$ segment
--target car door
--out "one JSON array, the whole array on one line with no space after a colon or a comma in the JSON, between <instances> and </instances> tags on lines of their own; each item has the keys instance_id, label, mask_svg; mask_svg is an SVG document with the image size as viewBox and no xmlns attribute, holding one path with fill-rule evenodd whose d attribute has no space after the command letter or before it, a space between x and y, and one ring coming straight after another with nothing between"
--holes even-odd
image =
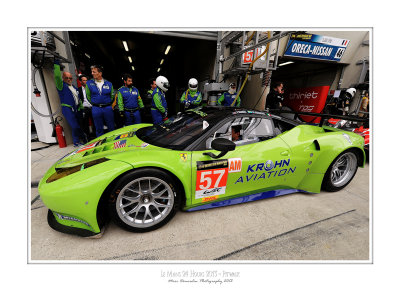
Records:
<instances>
[{"instance_id":1,"label":"car door","mask_svg":"<svg viewBox=\"0 0 400 291\"><path fill-rule=\"evenodd\" d=\"M245 115L225 120L220 127L209 135L201 148L192 152L192 203L197 204L215 200L223 200L230 198L272 190L284 188L288 177L294 173L295 169L290 161L290 150L285 142L274 134L274 127L272 121L268 116L254 115ZM224 138L232 140L232 129L236 126L240 126L240 140L235 141L237 148L218 159L214 159L204 153L211 152L217 155L219 152L211 149L211 141L216 138Z\"/></svg>"}]
</instances>

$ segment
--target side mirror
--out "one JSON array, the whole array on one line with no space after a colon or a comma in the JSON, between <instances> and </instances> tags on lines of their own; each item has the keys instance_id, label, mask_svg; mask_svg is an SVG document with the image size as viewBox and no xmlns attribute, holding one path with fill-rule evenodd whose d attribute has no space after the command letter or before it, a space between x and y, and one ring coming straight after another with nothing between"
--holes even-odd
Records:
<instances>
[{"instance_id":1,"label":"side mirror","mask_svg":"<svg viewBox=\"0 0 400 291\"><path fill-rule=\"evenodd\" d=\"M220 151L224 151L226 152L235 150L236 146L237 145L233 142L227 139L223 138L217 138L213 140L211 144L212 149Z\"/></svg>"},{"instance_id":2,"label":"side mirror","mask_svg":"<svg viewBox=\"0 0 400 291\"><path fill-rule=\"evenodd\" d=\"M219 158L225 155L227 152L235 150L236 146L237 145L233 142L227 139L223 138L217 138L212 141L211 144L212 149L222 152L220 154L216 156L216 155L210 152L204 153L202 154L207 155L215 159Z\"/></svg>"}]
</instances>

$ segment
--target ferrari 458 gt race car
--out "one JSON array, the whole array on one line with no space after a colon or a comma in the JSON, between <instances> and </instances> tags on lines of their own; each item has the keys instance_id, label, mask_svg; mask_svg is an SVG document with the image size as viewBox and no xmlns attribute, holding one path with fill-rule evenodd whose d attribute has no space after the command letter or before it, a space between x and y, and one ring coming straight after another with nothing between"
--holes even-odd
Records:
<instances>
[{"instance_id":1,"label":"ferrari 458 gt race car","mask_svg":"<svg viewBox=\"0 0 400 291\"><path fill-rule=\"evenodd\" d=\"M265 112L230 108L207 107L187 111L159 125L141 124L124 127L99 137L62 158L49 169L39 184L39 192L42 200L48 208L48 221L51 227L59 231L86 236L98 234L109 218L125 229L136 232L144 232L156 229L164 225L173 217L177 210L192 211L241 203L297 192L308 193L318 193L322 188L328 191L337 191L348 185L355 175L358 167L363 167L365 162L364 139L357 134L330 127L321 127L304 124Z\"/></svg>"}]
</instances>

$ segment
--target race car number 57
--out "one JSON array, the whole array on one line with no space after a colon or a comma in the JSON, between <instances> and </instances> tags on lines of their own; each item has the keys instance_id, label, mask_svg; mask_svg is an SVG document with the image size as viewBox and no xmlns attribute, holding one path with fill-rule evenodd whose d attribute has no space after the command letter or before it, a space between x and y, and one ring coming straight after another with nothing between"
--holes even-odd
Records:
<instances>
[{"instance_id":1,"label":"race car number 57","mask_svg":"<svg viewBox=\"0 0 400 291\"><path fill-rule=\"evenodd\" d=\"M219 169L205 170L201 171L197 171L196 192L196 199L217 195L224 194L226 188L228 173L228 168L221 168Z\"/></svg>"}]
</instances>

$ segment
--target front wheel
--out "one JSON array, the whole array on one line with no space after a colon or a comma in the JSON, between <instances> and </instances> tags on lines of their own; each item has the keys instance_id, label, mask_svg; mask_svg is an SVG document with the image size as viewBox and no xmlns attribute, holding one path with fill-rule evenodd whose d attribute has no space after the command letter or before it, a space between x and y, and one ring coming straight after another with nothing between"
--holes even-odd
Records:
<instances>
[{"instance_id":1,"label":"front wheel","mask_svg":"<svg viewBox=\"0 0 400 291\"><path fill-rule=\"evenodd\" d=\"M356 153L352 150L348 150L340 154L332 163L325 174L323 182L323 189L330 192L334 192L338 191L342 189L349 184L354 177L357 171L358 167L358 162Z\"/></svg>"},{"instance_id":2,"label":"front wheel","mask_svg":"<svg viewBox=\"0 0 400 291\"><path fill-rule=\"evenodd\" d=\"M123 228L135 232L145 232L154 230L166 224L175 214L180 202L180 195L178 195L174 180L165 172L155 169L140 169L133 172L126 174L117 184L111 195L109 205L109 212L114 221Z\"/></svg>"}]
</instances>

